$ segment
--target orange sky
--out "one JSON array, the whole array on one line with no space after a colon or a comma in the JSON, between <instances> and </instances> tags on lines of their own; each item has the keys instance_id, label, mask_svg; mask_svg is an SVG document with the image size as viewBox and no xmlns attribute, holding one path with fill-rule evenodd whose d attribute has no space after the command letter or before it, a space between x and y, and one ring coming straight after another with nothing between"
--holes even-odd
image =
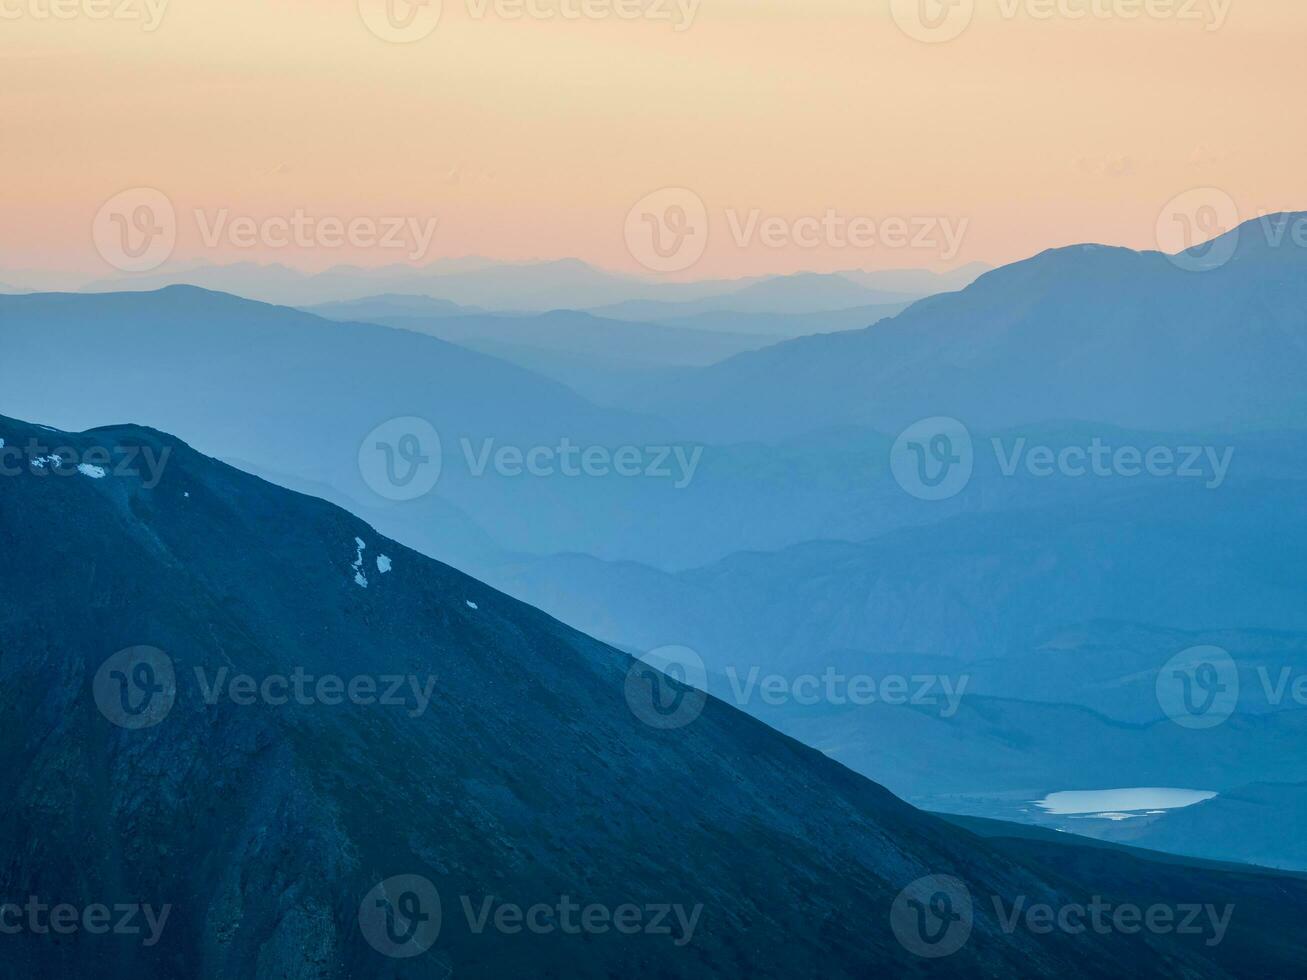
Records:
<instances>
[{"instance_id":1,"label":"orange sky","mask_svg":"<svg viewBox=\"0 0 1307 980\"><path fill-rule=\"evenodd\" d=\"M530 0L555 19L508 18L515 0L444 0L439 25L419 42L390 44L369 30L355 0L170 0L157 26L146 22L165 0L0 0L1 275L15 268L61 269L95 278L112 272L93 247L92 224L103 203L126 188L153 187L169 197L179 215L175 260L279 261L304 268L407 261L409 252L366 247L237 245L228 237L206 244L195 213L264 219L278 217L439 219L425 259L473 254L512 259L575 256L605 267L643 273L625 238L628 213L639 199L661 187L686 188L703 201L709 227L701 259L673 276L688 278L810 269L878 268L1010 261L1049 246L1091 240L1155 248L1157 218L1174 196L1199 186L1224 189L1247 218L1267 210L1307 208L1307 129L1301 121L1307 5L1298 0L977 0L969 26L955 39L930 44L910 37L891 14L891 0L700 0L689 22L666 0L670 21L642 15L655 0ZM821 230L807 248L793 241L794 221L806 217L808 232L825 216L883 230L888 219L947 221L960 236L955 248L850 244ZM738 233L752 215L781 229L773 246ZM123 5L139 19L97 19L89 11ZM563 18L584 4L608 17ZM70 20L47 17L51 4L69 4ZM901 20L921 0L893 0ZM642 16L611 16L624 3Z\"/></svg>"}]
</instances>

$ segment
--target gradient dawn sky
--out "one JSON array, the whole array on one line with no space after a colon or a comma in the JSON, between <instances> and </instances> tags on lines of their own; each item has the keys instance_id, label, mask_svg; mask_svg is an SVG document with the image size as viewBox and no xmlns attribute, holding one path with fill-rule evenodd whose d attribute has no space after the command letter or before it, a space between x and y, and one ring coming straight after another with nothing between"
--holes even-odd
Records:
<instances>
[{"instance_id":1,"label":"gradient dawn sky","mask_svg":"<svg viewBox=\"0 0 1307 980\"><path fill-rule=\"evenodd\" d=\"M1156 248L1159 216L1183 192L1212 187L1234 199L1241 216L1307 207L1307 131L1301 115L1306 79L1307 4L1299 0L962 0L666 0L445 0L435 27L416 40L380 35L427 30L434 8L381 0L109 0L0 0L1 280L31 268L98 277L112 273L93 245L92 224L104 203L126 189L152 188L164 193L179 214L174 261L278 261L306 269L479 255L512 260L574 256L607 268L645 273L625 240L632 206L661 187L689 190L704 205L709 233L702 257L676 279L815 269L933 267L1013 261L1049 246L1091 241ZM366 246L240 244L227 234L206 243L202 225L217 219L288 217L299 211L315 219L398 218L440 222L422 254ZM881 240L897 219L923 231L919 247ZM854 246L840 233L860 218L865 240Z\"/></svg>"}]
</instances>

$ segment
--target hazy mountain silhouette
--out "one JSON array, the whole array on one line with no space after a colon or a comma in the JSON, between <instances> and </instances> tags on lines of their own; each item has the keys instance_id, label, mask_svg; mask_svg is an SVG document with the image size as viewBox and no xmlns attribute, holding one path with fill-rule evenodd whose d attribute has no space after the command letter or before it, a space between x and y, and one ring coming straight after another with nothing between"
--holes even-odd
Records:
<instances>
[{"instance_id":1,"label":"hazy mountain silhouette","mask_svg":"<svg viewBox=\"0 0 1307 980\"><path fill-rule=\"evenodd\" d=\"M677 383L660 378L655 389L629 397L627 407L657 407L674 418L702 420L710 439L771 439L835 425L859 424L894 432L924 417L951 416L978 428L999 428L1038 420L1071 419L1162 430L1294 426L1307 419L1307 341L1301 312L1307 300L1307 252L1283 232L1287 223L1307 216L1279 216L1250 222L1205 254L1231 257L1218 267L1195 273L1165 254L1089 245L1058 249L988 273L960 292L929 297L898 316L862 331L802 338L687 374Z\"/></svg>"},{"instance_id":2,"label":"hazy mountain silhouette","mask_svg":"<svg viewBox=\"0 0 1307 980\"><path fill-rule=\"evenodd\" d=\"M673 306L658 309L646 308L645 313L665 312L669 315L645 322L657 322L674 327L763 336L779 339L789 339L816 334L862 329L905 310L914 301L856 307L842 310L795 313L752 313L727 310L685 316Z\"/></svg>"},{"instance_id":3,"label":"hazy mountain silhouette","mask_svg":"<svg viewBox=\"0 0 1307 980\"><path fill-rule=\"evenodd\" d=\"M451 316L468 316L487 312L478 308L465 307L448 301L420 295L390 294L381 294L355 300L339 301L301 307L305 312L333 320L357 322L376 322L377 318L409 316L433 318Z\"/></svg>"},{"instance_id":4,"label":"hazy mountain silhouette","mask_svg":"<svg viewBox=\"0 0 1307 980\"><path fill-rule=\"evenodd\" d=\"M167 267L157 272L97 280L83 286L83 292L153 291L173 285L191 285L282 305L309 306L366 299L381 294L424 296L463 306L499 311L540 312L557 309L589 309L633 302L652 302L693 313L702 310L682 306L708 299L710 310L736 309L722 297L739 296L747 311L803 313L917 298L948 287L959 279L930 273L910 274L888 273L890 283L911 282L920 286L909 293L861 284L842 274L803 274L682 282L671 282L606 271L575 259L527 262L500 262L482 259L443 259L421 266L400 264L371 268L341 265L318 273L306 273L281 264L235 263L223 265L202 263Z\"/></svg>"},{"instance_id":5,"label":"hazy mountain silhouette","mask_svg":"<svg viewBox=\"0 0 1307 980\"><path fill-rule=\"evenodd\" d=\"M635 300L589 310L595 314L617 319L654 320L678 319L708 313L747 313L764 315L818 313L846 310L855 307L909 302L928 293L894 292L862 285L843 274L796 273L762 279L731 291L694 300L666 301Z\"/></svg>"},{"instance_id":6,"label":"hazy mountain silhouette","mask_svg":"<svg viewBox=\"0 0 1307 980\"><path fill-rule=\"evenodd\" d=\"M39 408L58 424L80 429L99 417L138 418L185 433L209 454L246 461L266 472L330 486L352 500L385 504L359 473L358 453L367 434L392 418L421 417L439 427L447 468L440 481L440 493L488 530L481 514L514 515L528 528L540 516L526 512L522 501L541 492L530 480L474 475L462 440L478 454L487 438L497 447L556 446L565 438L582 447L665 441L665 428L652 421L598 408L560 384L507 363L430 337L378 325L331 322L297 311L186 287L173 287L159 292L98 295L48 294L0 298L0 326L7 356L0 364L5 410L16 413ZM56 357L66 378L77 378L52 403L48 381L27 366ZM411 525L426 528L425 509L437 506L428 495L402 506ZM548 488L580 524L581 514L569 500L580 480Z\"/></svg>"}]
</instances>

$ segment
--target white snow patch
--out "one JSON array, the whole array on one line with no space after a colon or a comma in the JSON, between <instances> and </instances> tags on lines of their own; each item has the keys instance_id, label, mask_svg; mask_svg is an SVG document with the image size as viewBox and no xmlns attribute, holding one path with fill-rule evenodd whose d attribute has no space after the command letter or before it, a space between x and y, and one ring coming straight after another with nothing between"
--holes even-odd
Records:
<instances>
[{"instance_id":1,"label":"white snow patch","mask_svg":"<svg viewBox=\"0 0 1307 980\"><path fill-rule=\"evenodd\" d=\"M379 573L384 575L392 570L392 561L387 555L379 555L376 560L376 565Z\"/></svg>"},{"instance_id":2,"label":"white snow patch","mask_svg":"<svg viewBox=\"0 0 1307 980\"><path fill-rule=\"evenodd\" d=\"M356 549L356 559L351 566L356 572L354 580L356 584L363 588L367 589L369 584L367 578L363 571L363 553L366 548L365 542L361 538L355 537Z\"/></svg>"},{"instance_id":3,"label":"white snow patch","mask_svg":"<svg viewBox=\"0 0 1307 980\"><path fill-rule=\"evenodd\" d=\"M77 466L78 472L92 479L101 479L105 477L106 471L102 467L84 463Z\"/></svg>"},{"instance_id":4,"label":"white snow patch","mask_svg":"<svg viewBox=\"0 0 1307 980\"><path fill-rule=\"evenodd\" d=\"M47 465L58 466L63 462L62 457L56 454L47 456L34 458L31 462L32 466L39 469L44 469Z\"/></svg>"},{"instance_id":5,"label":"white snow patch","mask_svg":"<svg viewBox=\"0 0 1307 980\"><path fill-rule=\"evenodd\" d=\"M474 602L470 600L466 600L467 607L473 610L478 610L479 606Z\"/></svg>"}]
</instances>

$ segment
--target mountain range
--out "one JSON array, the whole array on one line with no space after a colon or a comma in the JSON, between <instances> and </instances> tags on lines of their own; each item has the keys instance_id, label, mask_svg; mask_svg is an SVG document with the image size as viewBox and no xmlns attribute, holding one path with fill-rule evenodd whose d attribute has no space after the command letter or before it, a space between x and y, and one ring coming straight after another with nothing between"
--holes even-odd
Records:
<instances>
[{"instance_id":1,"label":"mountain range","mask_svg":"<svg viewBox=\"0 0 1307 980\"><path fill-rule=\"evenodd\" d=\"M983 838L906 805L872 782L711 698L679 729L649 723L648 707L680 703L694 692L460 573L383 537L351 514L229 468L156 431L127 425L73 434L0 418L5 446L53 443L64 451L0 477L0 542L4 550L0 615L0 785L4 839L17 842L0 869L0 894L166 911L148 945L132 933L6 936L5 976L206 977L688 976L1004 975L1113 977L1289 975L1307 952L1296 923L1307 908L1304 881L1251 868L1216 869L1124 851L996 834ZM1059 909L1096 902L1142 910L1159 904L1217 910L1206 930L1044 930L1020 914L1029 903ZM477 918L476 908L560 909L567 905L624 911L583 926L522 929L522 918ZM393 705L357 680L394 677L424 680ZM306 674L340 683L278 698L270 680ZM167 463L152 481L111 464L131 451ZM948 941L948 960L919 956ZM651 917L670 907L666 934Z\"/></svg>"},{"instance_id":2,"label":"mountain range","mask_svg":"<svg viewBox=\"0 0 1307 980\"><path fill-rule=\"evenodd\" d=\"M437 260L425 266L394 265L371 268L341 265L318 273L306 273L284 265L251 263L171 265L152 273L96 280L81 286L83 292L153 291L170 286L189 285L284 305L303 306L362 299L380 294L408 294L440 299L457 305L512 312L542 312L558 309L590 310L622 303L651 301L687 315L703 310L690 305L704 300L707 310L808 313L913 299L966 284L985 267L972 265L946 274L919 270L801 274L687 282L671 282L606 271L575 259L529 262L501 262L472 258Z\"/></svg>"},{"instance_id":3,"label":"mountain range","mask_svg":"<svg viewBox=\"0 0 1307 980\"><path fill-rule=\"evenodd\" d=\"M419 552L448 562L581 631L634 653L669 644L691 645L705 661L714 695L736 701L724 673L846 671L970 679L956 713L888 706L823 711L798 704L739 706L924 807L1028 819L1030 801L1055 790L1158 784L1220 791L1216 804L1183 812L1201 856L1298 867L1296 850L1263 834L1255 851L1233 848L1223 797L1249 786L1307 781L1294 762L1302 742L1294 713L1250 701L1217 733L1193 740L1162 715L1153 689L1161 666L1184 647L1210 643L1230 650L1253 693L1257 672L1303 665L1302 484L1300 252L1273 244L1260 222L1245 227L1227 265L1193 273L1162 254L1087 247L1059 250L990 273L958 292L931 297L869 328L782 343L699 367L667 363L682 334L661 322L620 324L580 312L502 315L390 292L324 311L343 322L183 286L150 293L0 297L0 409L74 428L131 419L179 432L201 450L282 485L335 503ZM549 449L566 440L577 447L699 451L687 480L475 474L469 461L482 446ZM943 500L919 500L892 466L900 417L959 411L976 457L966 484ZM390 419L430 419L443 439L439 485L413 501L387 498L360 468L360 451ZM1198 448L1198 477L1034 472L1029 453L1086 447L1096 440L1118 447ZM1154 846L1176 849L1175 814L1147 822ZM628 360L566 361L598 342ZM860 362L890 387L883 403L855 369ZM1281 792L1283 826L1299 818L1299 796ZM720 387L727 405L706 403L694 393ZM427 331L461 330L453 342L405 328Z\"/></svg>"},{"instance_id":4,"label":"mountain range","mask_svg":"<svg viewBox=\"0 0 1307 980\"><path fill-rule=\"evenodd\" d=\"M922 418L951 417L978 429L1003 428L1038 421L1077 421L1153 430L1230 430L1300 426L1307 417L1307 392L1299 382L1307 370L1307 349L1302 312L1307 296L1307 250L1295 246L1283 231L1307 216L1283 214L1251 221L1211 246L1211 254L1231 255L1223 265L1195 272L1175 256L1093 245L1056 249L985 274L965 289L928 298L866 330L800 338L631 391L623 406L699 425L704 438L714 441L773 440L833 426L858 425L893 433Z\"/></svg>"}]
</instances>

